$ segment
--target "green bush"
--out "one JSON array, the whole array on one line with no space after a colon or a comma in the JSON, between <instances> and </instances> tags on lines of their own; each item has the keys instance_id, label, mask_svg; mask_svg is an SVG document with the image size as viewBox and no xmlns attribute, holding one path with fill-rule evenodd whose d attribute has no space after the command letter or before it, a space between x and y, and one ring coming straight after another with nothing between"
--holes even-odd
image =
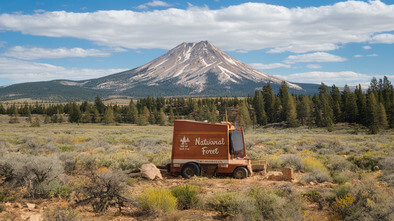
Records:
<instances>
[{"instance_id":1,"label":"green bush","mask_svg":"<svg viewBox=\"0 0 394 221\"><path fill-rule=\"evenodd\" d=\"M319 183L326 182L326 181L330 181L332 180L327 170L325 170L318 168L313 168L311 172L303 177L303 179L304 181L309 183L310 182L315 181Z\"/></svg>"},{"instance_id":2,"label":"green bush","mask_svg":"<svg viewBox=\"0 0 394 221\"><path fill-rule=\"evenodd\" d=\"M221 213L222 216L226 215L235 216L236 214L235 209L237 206L235 199L236 199L236 194L234 193L216 193L209 199L207 204L209 208L210 208Z\"/></svg>"},{"instance_id":3,"label":"green bush","mask_svg":"<svg viewBox=\"0 0 394 221\"><path fill-rule=\"evenodd\" d=\"M102 212L107 210L110 206L117 207L121 212L121 208L129 201L121 195L123 193L125 186L125 177L122 171L109 169L89 174L88 177L89 181L82 187L82 191L84 194L85 198L77 201L75 205L85 205L90 204L95 212Z\"/></svg>"},{"instance_id":4,"label":"green bush","mask_svg":"<svg viewBox=\"0 0 394 221\"><path fill-rule=\"evenodd\" d=\"M0 171L1 175L6 177L6 182L9 181L14 180L13 184L16 186L25 186L28 192L30 198L34 198L47 197L50 193L54 191L50 183L58 177L63 171L63 163L55 156L36 156L32 155L18 154L10 153L5 155L0 161Z\"/></svg>"},{"instance_id":5,"label":"green bush","mask_svg":"<svg viewBox=\"0 0 394 221\"><path fill-rule=\"evenodd\" d=\"M360 157L357 157L353 156L348 158L349 160L350 161L354 163L355 165L361 169L372 171L375 171L379 169L378 164L378 160L376 156L364 155Z\"/></svg>"},{"instance_id":6,"label":"green bush","mask_svg":"<svg viewBox=\"0 0 394 221\"><path fill-rule=\"evenodd\" d=\"M0 212L1 214L4 210L5 212L5 208L3 204L0 204Z\"/></svg>"},{"instance_id":7,"label":"green bush","mask_svg":"<svg viewBox=\"0 0 394 221\"><path fill-rule=\"evenodd\" d=\"M176 209L177 205L177 198L172 195L170 191L163 188L156 188L150 187L143 192L138 196L138 200L140 208L145 211L152 212L170 212Z\"/></svg>"},{"instance_id":8,"label":"green bush","mask_svg":"<svg viewBox=\"0 0 394 221\"><path fill-rule=\"evenodd\" d=\"M212 209L221 213L221 216L229 216L235 220L259 220L259 213L256 207L256 203L255 199L249 196L241 194L233 193L224 192L220 193L215 193L208 201L207 206Z\"/></svg>"},{"instance_id":9,"label":"green bush","mask_svg":"<svg viewBox=\"0 0 394 221\"><path fill-rule=\"evenodd\" d=\"M72 209L65 207L51 207L53 208L48 208L44 210L43 216L43 220L46 221L76 221L81 219L78 219L78 212Z\"/></svg>"},{"instance_id":10,"label":"green bush","mask_svg":"<svg viewBox=\"0 0 394 221\"><path fill-rule=\"evenodd\" d=\"M343 184L350 181L352 179L356 178L356 176L357 174L351 171L343 171L339 172L335 172L332 174L333 182L339 184Z\"/></svg>"},{"instance_id":11,"label":"green bush","mask_svg":"<svg viewBox=\"0 0 394 221\"><path fill-rule=\"evenodd\" d=\"M293 154L287 154L280 157L280 158L282 162L282 167L289 167L293 169L295 171L299 171L302 167L302 161L300 156Z\"/></svg>"},{"instance_id":12,"label":"green bush","mask_svg":"<svg viewBox=\"0 0 394 221\"><path fill-rule=\"evenodd\" d=\"M250 191L250 196L255 199L257 211L258 211L263 220L303 220L302 209L302 204L299 196L295 193L294 189L289 186L283 186L278 189L267 189L255 188Z\"/></svg>"},{"instance_id":13,"label":"green bush","mask_svg":"<svg viewBox=\"0 0 394 221\"><path fill-rule=\"evenodd\" d=\"M198 196L199 188L199 187L195 185L185 184L184 185L178 186L172 189L171 192L178 200L178 208L181 209L186 209L195 208L199 206L201 202L201 198Z\"/></svg>"},{"instance_id":14,"label":"green bush","mask_svg":"<svg viewBox=\"0 0 394 221\"><path fill-rule=\"evenodd\" d=\"M335 199L331 202L330 207L332 214L336 217L340 219L349 220L392 220L393 216L394 198L389 192L385 192L379 188L374 185L374 182L364 182L354 186L346 185L340 186L334 189L336 195Z\"/></svg>"}]
</instances>

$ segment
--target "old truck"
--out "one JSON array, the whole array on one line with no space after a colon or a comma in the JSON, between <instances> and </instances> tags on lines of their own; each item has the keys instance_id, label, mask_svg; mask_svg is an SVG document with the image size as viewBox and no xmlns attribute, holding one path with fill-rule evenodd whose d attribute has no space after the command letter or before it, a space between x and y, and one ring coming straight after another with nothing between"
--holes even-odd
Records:
<instances>
[{"instance_id":1,"label":"old truck","mask_svg":"<svg viewBox=\"0 0 394 221\"><path fill-rule=\"evenodd\" d=\"M171 162L169 169L172 174L180 174L185 178L189 178L193 176L210 176L214 174L232 174L233 178L243 179L253 174L252 165L252 160L246 156L243 128L235 128L231 123L209 123L186 120L174 120L173 140ZM255 161L255 167L261 167L266 170L266 161Z\"/></svg>"}]
</instances>

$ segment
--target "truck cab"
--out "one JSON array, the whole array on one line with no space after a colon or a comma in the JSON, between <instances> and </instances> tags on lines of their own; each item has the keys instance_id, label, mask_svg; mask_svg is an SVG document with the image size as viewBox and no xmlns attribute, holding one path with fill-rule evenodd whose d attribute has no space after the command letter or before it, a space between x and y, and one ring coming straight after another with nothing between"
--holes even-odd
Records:
<instances>
[{"instance_id":1,"label":"truck cab","mask_svg":"<svg viewBox=\"0 0 394 221\"><path fill-rule=\"evenodd\" d=\"M174 120L174 126L172 152L170 168L170 172L174 174L180 174L185 178L189 178L193 176L210 176L214 174L232 174L233 177L241 179L252 175L251 161L246 155L243 128L235 128L231 123L209 123L186 120Z\"/></svg>"}]
</instances>

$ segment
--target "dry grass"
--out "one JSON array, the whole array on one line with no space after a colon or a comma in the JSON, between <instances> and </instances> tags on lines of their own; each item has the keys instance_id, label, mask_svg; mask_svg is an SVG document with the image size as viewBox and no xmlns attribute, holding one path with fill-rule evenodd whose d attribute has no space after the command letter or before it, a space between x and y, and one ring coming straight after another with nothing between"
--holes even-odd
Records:
<instances>
[{"instance_id":1,"label":"dry grass","mask_svg":"<svg viewBox=\"0 0 394 221\"><path fill-rule=\"evenodd\" d=\"M78 195L74 190L86 184L83 172L88 172L94 170L118 169L125 171L139 167L142 163L151 162L157 165L163 165L169 162L172 142L173 126L140 126L124 124L116 125L86 124L44 124L41 116L41 127L30 127L31 123L20 117L20 123L14 124L8 124L9 116L1 115L0 120L0 158L15 152L27 156L53 156L64 163L64 174L58 175L56 188L61 187L55 195L60 195L63 189L72 189L72 194L63 194L69 206ZM334 183L347 183L352 186L366 179L380 180L377 185L393 194L393 168L392 164L394 141L394 130L388 130L376 135L371 135L361 129L354 133L354 128L341 125L334 132L329 132L325 129L317 128L309 129L305 127L284 129L270 128L249 129L245 131L245 139L247 147L247 152L250 157L267 159L271 170L280 169L284 164L287 156L297 156L299 163L298 168L303 173L297 173L298 183L291 185L298 190L297 197L311 190L310 181L316 180L313 191L321 192L322 198L321 205L328 208L330 201L329 194L335 191L331 188L337 184L328 183L316 184L320 181L333 180ZM234 180L228 177L212 178L197 178L189 180L184 180L177 178L167 178L162 181L151 182L138 178L126 178L128 186L125 191L125 196L132 200L149 187L170 189L183 184L190 184L199 186L201 196L205 204L216 192L231 192L246 196L252 188L271 188L273 197L278 198L278 202L293 202L281 195L283 191L277 192L280 188L280 182L268 181L262 176L256 176L242 180ZM28 199L14 191L9 193L6 197L12 199L11 203L25 203ZM6 206L4 212L0 214L0 219L9 217L12 213L21 214L22 209ZM318 216L327 217L328 209L320 211L312 206L305 209L305 214L314 214ZM121 216L130 217L139 216L137 205ZM207 219L220 218L216 212L203 211ZM187 217L193 213L175 212L164 216L170 219L180 213ZM96 217L118 216L109 211ZM81 217L88 217L86 210L78 209ZM12 190L12 188L0 184L0 190ZM149 219L156 218L144 213L143 218ZM320 179L322 171L328 179ZM197 210L192 214L202 214L202 210ZM356 165L369 165L363 169ZM258 214L264 211L254 211Z\"/></svg>"}]
</instances>

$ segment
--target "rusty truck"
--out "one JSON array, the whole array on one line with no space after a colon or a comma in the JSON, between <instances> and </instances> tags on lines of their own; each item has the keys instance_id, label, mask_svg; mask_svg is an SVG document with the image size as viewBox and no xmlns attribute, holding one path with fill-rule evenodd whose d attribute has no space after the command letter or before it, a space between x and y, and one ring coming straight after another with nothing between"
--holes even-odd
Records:
<instances>
[{"instance_id":1,"label":"rusty truck","mask_svg":"<svg viewBox=\"0 0 394 221\"><path fill-rule=\"evenodd\" d=\"M220 123L210 123L187 120L175 120L174 125L172 150L171 163L169 169L172 174L180 174L185 178L190 178L193 176L211 176L214 174L231 174L234 178L241 179L245 178L253 174L252 161L246 154L243 129L240 127L234 127L230 122ZM254 167L266 169L266 160L254 161Z\"/></svg>"}]
</instances>

